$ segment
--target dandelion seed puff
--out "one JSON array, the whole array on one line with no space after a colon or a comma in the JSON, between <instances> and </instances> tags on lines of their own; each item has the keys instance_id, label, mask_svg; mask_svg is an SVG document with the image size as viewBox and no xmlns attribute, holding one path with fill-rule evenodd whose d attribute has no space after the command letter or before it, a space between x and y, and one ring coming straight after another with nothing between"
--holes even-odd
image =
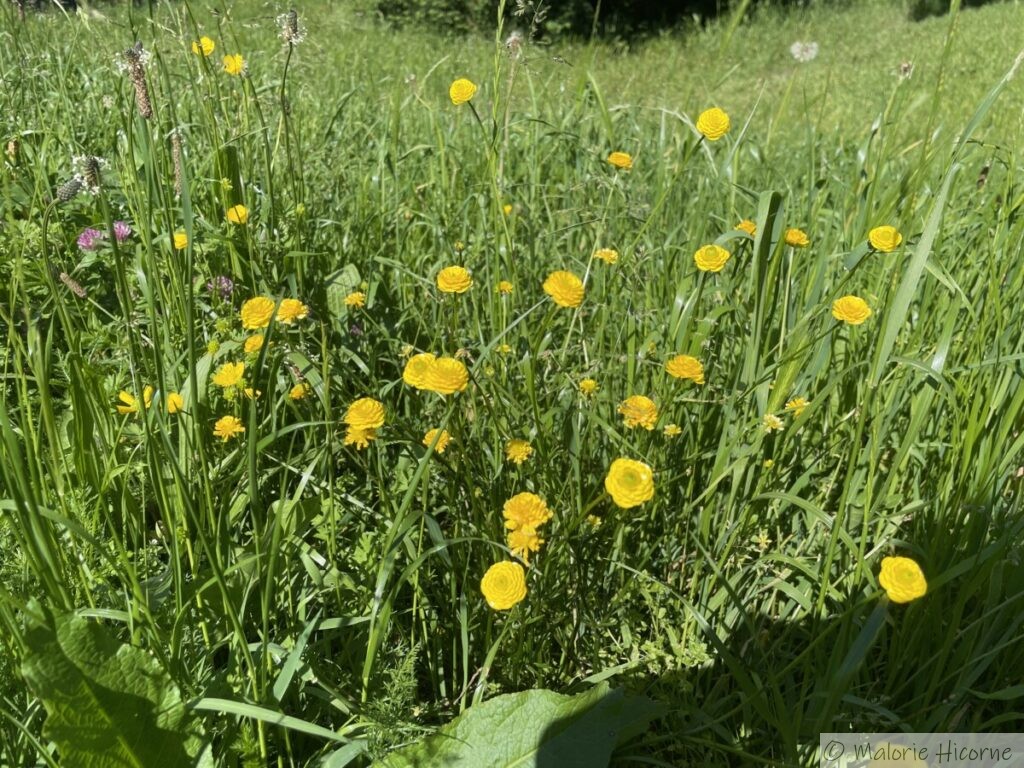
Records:
<instances>
[{"instance_id":1,"label":"dandelion seed puff","mask_svg":"<svg viewBox=\"0 0 1024 768\"><path fill-rule=\"evenodd\" d=\"M819 46L817 42L810 42L796 41L790 47L791 56L797 61L801 63L806 63L811 61L817 57L819 50Z\"/></svg>"}]
</instances>

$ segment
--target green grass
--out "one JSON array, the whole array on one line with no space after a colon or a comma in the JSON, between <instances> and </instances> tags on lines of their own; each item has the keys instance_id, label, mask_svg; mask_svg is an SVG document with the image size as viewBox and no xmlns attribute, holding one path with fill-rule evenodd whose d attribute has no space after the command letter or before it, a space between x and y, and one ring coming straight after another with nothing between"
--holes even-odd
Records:
<instances>
[{"instance_id":1,"label":"green grass","mask_svg":"<svg viewBox=\"0 0 1024 768\"><path fill-rule=\"evenodd\" d=\"M1019 568L1024 397L1018 303L1024 293L1020 177L1021 79L1004 80L1024 42L1011 2L912 24L899 4L876 2L793 11L759 10L733 30L728 21L621 50L609 44L527 45L518 61L492 42L389 31L349 4L302 10L309 38L295 49L282 45L274 19L284 9L244 2L209 11L184 4L67 19L53 13L20 23L11 7L0 8L0 139L15 140L0 169L0 252L3 397L0 418L0 763L52 765L44 702L29 687L42 654L27 641L49 613L92 617L120 642L143 649L176 684L216 765L322 765L340 742L366 746L351 764L365 764L495 694L540 686L575 693L605 679L666 703L665 719L616 755L621 765L809 765L821 730L1006 730L1019 720L1024 581ZM540 494L554 512L527 575L528 597L508 613L488 609L479 580L492 563L508 558L501 505L522 490ZM302 299L311 315L293 325L273 324L262 351L246 354L238 309L255 295ZM410 350L461 357L470 385L454 397L416 391L401 380ZM616 457L640 459L655 469L655 499L627 511L612 505L603 478ZM929 594L905 607L888 603L876 580L882 556L912 556L928 576ZM346 408L361 396L383 401L387 421L366 450L344 445ZM153 119L139 116L131 83L112 63L136 39L146 45ZM83 153L107 159L101 194L50 204ZM580 310L556 308L540 285L557 268L587 277ZM653 397L660 412L656 430L626 429L616 405L633 393ZM715 103L732 115L732 131L717 143L701 142L691 123ZM863 326L837 324L829 307L846 293L864 297L873 313ZM434 276L452 263L472 269L474 288L459 297L439 294ZM670 379L663 363L678 352L702 359L704 386ZM692 253L714 241L733 252L720 274L698 273ZM239 360L255 399L213 385L213 372ZM892 255L868 249L867 231L888 222L905 240ZM116 412L119 390L139 395L148 384L157 391L146 414ZM480 85L471 106L453 107L446 90L457 76ZM535 453L519 467L503 455L507 439L528 438ZM800 65L787 52L793 39L818 41L819 58ZM224 414L239 417L245 434L221 442L212 427ZM442 455L421 444L430 428L446 427L454 440ZM182 195L175 195L173 132L184 141ZM109 233L95 253L75 245L87 225ZM212 58L193 56L187 44L201 32L217 40ZM225 75L220 55L242 52L249 76ZM634 169L618 173L604 160L613 149L632 153ZM205 287L219 274L235 281L228 299ZM784 245L789 226L810 234L805 250ZM251 211L245 227L224 221L236 202ZM115 248L113 221L129 221L135 233ZM591 258L600 246L619 250L615 266ZM784 409L795 395L812 401L799 418ZM168 393L181 392L184 412L166 414ZM584 376L601 384L592 400L577 390ZM742 218L757 221L756 239L733 229ZM355 290L367 294L365 309L343 305ZM784 430L765 433L766 414L781 416ZM299 401L287 395L302 380L313 392ZM508 298L493 290L501 278L516 286ZM903 60L915 63L909 80L894 74ZM176 231L188 233L188 249L171 246Z\"/></svg>"}]
</instances>

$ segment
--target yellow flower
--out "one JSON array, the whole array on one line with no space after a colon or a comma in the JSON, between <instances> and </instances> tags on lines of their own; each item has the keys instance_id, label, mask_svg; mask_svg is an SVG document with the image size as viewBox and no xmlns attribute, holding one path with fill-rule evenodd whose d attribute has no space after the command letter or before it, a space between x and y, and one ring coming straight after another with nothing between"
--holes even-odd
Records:
<instances>
[{"instance_id":1,"label":"yellow flower","mask_svg":"<svg viewBox=\"0 0 1024 768\"><path fill-rule=\"evenodd\" d=\"M626 427L631 428L640 426L650 431L654 428L658 416L657 407L653 401L645 396L639 395L632 395L618 405L618 412L623 415L623 420Z\"/></svg>"},{"instance_id":2,"label":"yellow flower","mask_svg":"<svg viewBox=\"0 0 1024 768\"><path fill-rule=\"evenodd\" d=\"M510 550L513 555L523 560L529 566L529 556L530 552L538 552L541 546L545 543L544 539L540 538L536 531L531 529L520 529L509 532L507 536L507 543Z\"/></svg>"},{"instance_id":3,"label":"yellow flower","mask_svg":"<svg viewBox=\"0 0 1024 768\"><path fill-rule=\"evenodd\" d=\"M290 389L289 394L289 398L292 400L301 400L311 393L312 389L308 382L299 382Z\"/></svg>"},{"instance_id":4,"label":"yellow flower","mask_svg":"<svg viewBox=\"0 0 1024 768\"><path fill-rule=\"evenodd\" d=\"M586 522L595 530L600 527L603 521L598 515L593 514L589 514L586 518Z\"/></svg>"},{"instance_id":5,"label":"yellow flower","mask_svg":"<svg viewBox=\"0 0 1024 768\"><path fill-rule=\"evenodd\" d=\"M514 290L514 286L510 281L506 280L500 280L496 287L496 292L502 295L508 295L512 294Z\"/></svg>"},{"instance_id":6,"label":"yellow flower","mask_svg":"<svg viewBox=\"0 0 1024 768\"><path fill-rule=\"evenodd\" d=\"M753 238L756 234L756 223L748 219L744 219L736 225L735 229L745 232Z\"/></svg>"},{"instance_id":7,"label":"yellow flower","mask_svg":"<svg viewBox=\"0 0 1024 768\"><path fill-rule=\"evenodd\" d=\"M440 430L435 428L428 431L423 438L423 445L429 448L434 442L435 438L438 440L434 446L434 451L439 454L443 454L451 440L451 437L447 430Z\"/></svg>"},{"instance_id":8,"label":"yellow flower","mask_svg":"<svg viewBox=\"0 0 1024 768\"><path fill-rule=\"evenodd\" d=\"M458 359L447 357L435 359L426 367L425 382L422 388L443 395L449 395L466 389L468 382L468 372L465 365Z\"/></svg>"},{"instance_id":9,"label":"yellow flower","mask_svg":"<svg viewBox=\"0 0 1024 768\"><path fill-rule=\"evenodd\" d=\"M229 74L235 76L240 76L245 73L246 65L245 61L241 54L230 54L224 56L222 60L224 71Z\"/></svg>"},{"instance_id":10,"label":"yellow flower","mask_svg":"<svg viewBox=\"0 0 1024 768\"><path fill-rule=\"evenodd\" d=\"M487 603L494 610L508 610L523 600L527 593L524 568L519 564L511 561L504 561L492 565L486 572L481 581L480 588Z\"/></svg>"},{"instance_id":11,"label":"yellow flower","mask_svg":"<svg viewBox=\"0 0 1024 768\"><path fill-rule=\"evenodd\" d=\"M250 387L245 387L243 390L243 394L250 400L256 399L262 395L262 390L255 390Z\"/></svg>"},{"instance_id":12,"label":"yellow flower","mask_svg":"<svg viewBox=\"0 0 1024 768\"><path fill-rule=\"evenodd\" d=\"M514 208L513 204L507 203L502 208L504 215L508 216L513 212Z\"/></svg>"},{"instance_id":13,"label":"yellow flower","mask_svg":"<svg viewBox=\"0 0 1024 768\"><path fill-rule=\"evenodd\" d=\"M503 506L503 515L505 522L505 527L509 530L534 530L551 519L553 513L542 498L530 492L521 492L506 501Z\"/></svg>"},{"instance_id":14,"label":"yellow flower","mask_svg":"<svg viewBox=\"0 0 1024 768\"><path fill-rule=\"evenodd\" d=\"M878 251L886 253L894 251L902 242L902 235L895 227L886 225L874 228L869 232L868 240L871 247Z\"/></svg>"},{"instance_id":15,"label":"yellow flower","mask_svg":"<svg viewBox=\"0 0 1024 768\"><path fill-rule=\"evenodd\" d=\"M258 296L244 302L241 308L240 313L243 328L248 330L264 328L268 326L276 308L276 303L273 299L263 296Z\"/></svg>"},{"instance_id":16,"label":"yellow flower","mask_svg":"<svg viewBox=\"0 0 1024 768\"><path fill-rule=\"evenodd\" d=\"M122 414L135 413L139 411L140 404L136 397L126 391L121 390L118 396L121 403L116 406L117 411ZM152 386L146 385L143 391L143 404L147 410L151 404L154 390Z\"/></svg>"},{"instance_id":17,"label":"yellow flower","mask_svg":"<svg viewBox=\"0 0 1024 768\"><path fill-rule=\"evenodd\" d=\"M919 565L912 559L904 557L897 557L889 556L882 559L879 583L885 590L890 600L896 603L907 603L925 595L927 591L927 582Z\"/></svg>"},{"instance_id":18,"label":"yellow flower","mask_svg":"<svg viewBox=\"0 0 1024 768\"><path fill-rule=\"evenodd\" d=\"M803 230L796 228L790 228L786 230L784 238L787 245L798 248L803 248L808 246L810 242L808 236Z\"/></svg>"},{"instance_id":19,"label":"yellow flower","mask_svg":"<svg viewBox=\"0 0 1024 768\"><path fill-rule=\"evenodd\" d=\"M477 86L469 80L464 78L460 78L455 80L451 85L449 91L449 95L452 103L457 106L469 102L473 97L477 90Z\"/></svg>"},{"instance_id":20,"label":"yellow flower","mask_svg":"<svg viewBox=\"0 0 1024 768\"><path fill-rule=\"evenodd\" d=\"M559 306L565 308L575 308L580 306L584 297L584 286L580 278L571 272L559 270L551 273L543 283L543 289L553 300Z\"/></svg>"},{"instance_id":21,"label":"yellow flower","mask_svg":"<svg viewBox=\"0 0 1024 768\"><path fill-rule=\"evenodd\" d=\"M762 426L765 432L769 434L774 431L781 431L784 427L784 423L781 418L773 414L764 414L762 421Z\"/></svg>"},{"instance_id":22,"label":"yellow flower","mask_svg":"<svg viewBox=\"0 0 1024 768\"><path fill-rule=\"evenodd\" d=\"M873 313L867 303L862 298L852 295L847 295L836 300L832 306L832 314L835 319L842 321L851 325L860 325Z\"/></svg>"},{"instance_id":23,"label":"yellow flower","mask_svg":"<svg viewBox=\"0 0 1024 768\"><path fill-rule=\"evenodd\" d=\"M245 367L244 363L226 363L221 366L212 377L212 382L218 386L225 388L231 387L236 385L241 381L244 374Z\"/></svg>"},{"instance_id":24,"label":"yellow flower","mask_svg":"<svg viewBox=\"0 0 1024 768\"><path fill-rule=\"evenodd\" d=\"M240 420L231 414L220 418L215 424L213 432L215 436L220 438L225 442L231 438L245 431Z\"/></svg>"},{"instance_id":25,"label":"yellow flower","mask_svg":"<svg viewBox=\"0 0 1024 768\"><path fill-rule=\"evenodd\" d=\"M277 320L282 323L288 324L292 324L294 321L304 319L308 316L309 310L308 306L296 299L292 298L288 298L281 301L277 312Z\"/></svg>"},{"instance_id":26,"label":"yellow flower","mask_svg":"<svg viewBox=\"0 0 1024 768\"><path fill-rule=\"evenodd\" d=\"M431 353L419 353L408 359L403 371L403 381L408 385L418 389L427 389L427 373L437 358Z\"/></svg>"},{"instance_id":27,"label":"yellow flower","mask_svg":"<svg viewBox=\"0 0 1024 768\"><path fill-rule=\"evenodd\" d=\"M606 161L618 169L631 170L633 166L633 159L628 153L617 151L610 153Z\"/></svg>"},{"instance_id":28,"label":"yellow flower","mask_svg":"<svg viewBox=\"0 0 1024 768\"><path fill-rule=\"evenodd\" d=\"M696 123L697 130L709 141L717 141L729 131L730 127L730 120L727 114L721 108L714 107L704 111L700 114Z\"/></svg>"},{"instance_id":29,"label":"yellow flower","mask_svg":"<svg viewBox=\"0 0 1024 768\"><path fill-rule=\"evenodd\" d=\"M183 250L187 248L189 244L189 238L185 232L178 231L173 234L173 245L176 250Z\"/></svg>"},{"instance_id":30,"label":"yellow flower","mask_svg":"<svg viewBox=\"0 0 1024 768\"><path fill-rule=\"evenodd\" d=\"M184 398L176 392L170 392L167 396L167 413L174 414L184 410L185 404Z\"/></svg>"},{"instance_id":31,"label":"yellow flower","mask_svg":"<svg viewBox=\"0 0 1024 768\"><path fill-rule=\"evenodd\" d=\"M237 204L228 209L226 215L228 221L237 225L244 225L248 222L249 213L248 209L243 204Z\"/></svg>"},{"instance_id":32,"label":"yellow flower","mask_svg":"<svg viewBox=\"0 0 1024 768\"><path fill-rule=\"evenodd\" d=\"M667 437L671 438L679 435L682 433L682 429L676 424L672 423L665 426L663 430L663 434Z\"/></svg>"},{"instance_id":33,"label":"yellow flower","mask_svg":"<svg viewBox=\"0 0 1024 768\"><path fill-rule=\"evenodd\" d=\"M245 340L243 348L245 353L252 354L259 352L262 348L264 343L264 334L255 334L250 336Z\"/></svg>"},{"instance_id":34,"label":"yellow flower","mask_svg":"<svg viewBox=\"0 0 1024 768\"><path fill-rule=\"evenodd\" d=\"M530 458L533 452L533 448L528 441L520 439L511 439L506 443L505 450L506 458L518 466Z\"/></svg>"},{"instance_id":35,"label":"yellow flower","mask_svg":"<svg viewBox=\"0 0 1024 768\"><path fill-rule=\"evenodd\" d=\"M705 384L704 370L701 362L697 358L687 355L680 354L675 356L665 364L666 371L674 378L690 380L699 385Z\"/></svg>"},{"instance_id":36,"label":"yellow flower","mask_svg":"<svg viewBox=\"0 0 1024 768\"><path fill-rule=\"evenodd\" d=\"M203 36L197 41L193 41L191 45L192 52L197 55L203 55L205 58L211 55L215 48L215 44L213 40L207 36Z\"/></svg>"},{"instance_id":37,"label":"yellow flower","mask_svg":"<svg viewBox=\"0 0 1024 768\"><path fill-rule=\"evenodd\" d=\"M501 354L510 354L513 350L512 346L506 343L503 343L496 348L496 351Z\"/></svg>"},{"instance_id":38,"label":"yellow flower","mask_svg":"<svg viewBox=\"0 0 1024 768\"><path fill-rule=\"evenodd\" d=\"M806 398L798 396L792 399L785 404L785 410L793 413L794 417L799 417L810 403Z\"/></svg>"},{"instance_id":39,"label":"yellow flower","mask_svg":"<svg viewBox=\"0 0 1024 768\"><path fill-rule=\"evenodd\" d=\"M346 307L357 308L361 308L365 306L366 300L366 293L359 291L350 293L345 297L344 302Z\"/></svg>"},{"instance_id":40,"label":"yellow flower","mask_svg":"<svg viewBox=\"0 0 1024 768\"><path fill-rule=\"evenodd\" d=\"M627 509L637 506L653 498L654 493L653 474L651 468L642 462L624 458L618 458L612 462L605 480L605 488L611 496L614 503L620 508Z\"/></svg>"},{"instance_id":41,"label":"yellow flower","mask_svg":"<svg viewBox=\"0 0 1024 768\"><path fill-rule=\"evenodd\" d=\"M469 290L473 283L471 275L464 267L458 266L450 266L441 270L438 274L436 280L437 287L443 292L460 294Z\"/></svg>"},{"instance_id":42,"label":"yellow flower","mask_svg":"<svg viewBox=\"0 0 1024 768\"><path fill-rule=\"evenodd\" d=\"M347 431L343 443L345 446L354 445L359 450L367 448L370 442L376 438L376 429L350 426Z\"/></svg>"},{"instance_id":43,"label":"yellow flower","mask_svg":"<svg viewBox=\"0 0 1024 768\"><path fill-rule=\"evenodd\" d=\"M616 263L619 258L619 254L616 250L608 248L602 248L595 251L594 256L595 258L600 260L607 264L612 265Z\"/></svg>"},{"instance_id":44,"label":"yellow flower","mask_svg":"<svg viewBox=\"0 0 1024 768\"><path fill-rule=\"evenodd\" d=\"M342 420L353 430L374 430L384 425L385 411L382 403L373 398L365 397L352 402Z\"/></svg>"},{"instance_id":45,"label":"yellow flower","mask_svg":"<svg viewBox=\"0 0 1024 768\"><path fill-rule=\"evenodd\" d=\"M578 386L580 392L583 396L588 398L593 396L599 388L598 382L592 378L585 378L580 381Z\"/></svg>"},{"instance_id":46,"label":"yellow flower","mask_svg":"<svg viewBox=\"0 0 1024 768\"><path fill-rule=\"evenodd\" d=\"M695 264L701 271L710 272L720 272L731 256L729 251L717 245L709 244L702 247L695 252L694 257Z\"/></svg>"}]
</instances>

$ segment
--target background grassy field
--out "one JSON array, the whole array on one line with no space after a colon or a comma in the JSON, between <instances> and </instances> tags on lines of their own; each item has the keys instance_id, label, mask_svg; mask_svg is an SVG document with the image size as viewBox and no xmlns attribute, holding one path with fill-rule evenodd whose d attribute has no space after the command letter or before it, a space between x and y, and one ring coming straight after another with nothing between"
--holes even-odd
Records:
<instances>
[{"instance_id":1,"label":"background grassy field","mask_svg":"<svg viewBox=\"0 0 1024 768\"><path fill-rule=\"evenodd\" d=\"M542 687L573 694L606 680L664 704L658 723L615 753L620 765L811 765L820 730L1007 730L1020 720L1024 605L1020 480L1024 419L1020 164L1023 77L1007 78L1024 41L1017 2L912 23L899 3L865 2L782 11L767 7L690 32L627 45L529 41L511 53L504 42L389 29L356 3L302 7L305 41L284 45L276 18L287 8L241 1L230 6L181 4L18 19L12 7L0 8L0 135L6 146L0 180L3 395L0 417L0 764L57 765L97 708L113 713L105 736L124 730L105 763L141 765L162 744L167 765L366 765L497 693ZM490 611L479 592L482 573L508 555L500 510L520 491L540 494L555 513L528 571L528 597L510 612ZM411 351L459 356L471 371L467 391L445 398L404 385L402 369ZM247 354L238 308L255 295L298 298L311 308L307 320L271 327L262 351ZM632 510L617 509L602 480L616 457L640 459L655 469L655 499ZM928 577L929 595L905 607L888 603L876 580L882 555L913 556ZM369 395L385 403L386 423L366 450L344 445L343 417L352 401ZM152 738L133 738L120 678L160 680ZM101 193L53 203L78 154L106 159ZM150 53L146 79L154 116L141 117L131 81L114 63L138 39ZM557 309L540 286L558 268L587 277L580 310ZM626 429L616 406L636 393L659 404L656 430ZM691 124L710 105L729 112L733 129L717 143L702 142ZM861 327L836 323L829 306L848 292L866 298L874 313ZM435 275L453 263L471 269L475 286L459 297L439 293ZM702 359L703 386L669 378L663 363L679 352ZM693 251L715 241L734 254L721 274L697 272ZM224 362L245 362L250 398L210 382ZM905 242L891 255L867 248L869 229L894 224ZM156 395L145 414L116 412L120 390L138 396L150 384ZM451 104L447 87L460 76L481 86L470 107ZM220 416L237 415L246 432L222 442L212 428ZM520 466L504 456L508 439L528 439L534 454ZM454 439L442 455L422 443L425 431L445 427ZM818 58L800 64L788 52L794 40L818 42ZM75 243L86 226L109 233L97 251ZM633 170L619 173L605 160L616 149L633 155ZM222 71L225 53L246 57L245 78ZM217 42L209 59L189 50L200 34ZM807 231L809 248L785 245L788 227ZM237 202L251 212L244 227L224 220ZM811 405L795 419L784 403L800 395ZM129 221L133 235L116 244L113 221ZM591 258L605 246L620 253L614 266ZM755 239L734 230L741 218L757 222ZM175 141L180 142L181 193L175 193ZM166 413L169 393L181 393L184 410ZM230 294L207 284L221 275L234 281ZM578 391L587 376L600 384L593 398ZM782 431L765 432L765 415L783 418ZM365 293L365 308L344 305L352 291Z\"/></svg>"}]
</instances>

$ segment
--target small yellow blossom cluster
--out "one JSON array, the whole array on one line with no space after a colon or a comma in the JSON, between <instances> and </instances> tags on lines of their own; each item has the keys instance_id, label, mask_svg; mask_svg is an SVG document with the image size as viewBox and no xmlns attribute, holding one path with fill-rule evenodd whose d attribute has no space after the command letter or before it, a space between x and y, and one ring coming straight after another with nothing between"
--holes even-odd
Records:
<instances>
[{"instance_id":1,"label":"small yellow blossom cluster","mask_svg":"<svg viewBox=\"0 0 1024 768\"><path fill-rule=\"evenodd\" d=\"M467 368L461 360L451 357L437 357L431 353L420 353L412 356L407 362L403 372L403 381L418 390L424 390L443 395L449 395L466 390L469 380Z\"/></svg>"},{"instance_id":2,"label":"small yellow blossom cluster","mask_svg":"<svg viewBox=\"0 0 1024 768\"><path fill-rule=\"evenodd\" d=\"M433 450L439 454L443 454L451 441L451 436L448 431L435 428L428 431L423 437L422 444L427 447L434 446Z\"/></svg>"},{"instance_id":3,"label":"small yellow blossom cluster","mask_svg":"<svg viewBox=\"0 0 1024 768\"><path fill-rule=\"evenodd\" d=\"M141 405L136 396L124 390L120 391L118 395L119 402L116 406L116 410L122 414L139 413L141 409L149 409L152 403L152 397L155 391L152 386L146 385L143 390L143 395ZM169 392L165 399L165 406L167 414L176 414L182 411L184 407L183 397L177 392Z\"/></svg>"},{"instance_id":4,"label":"small yellow blossom cluster","mask_svg":"<svg viewBox=\"0 0 1024 768\"><path fill-rule=\"evenodd\" d=\"M348 408L343 419L347 427L344 445L353 445L360 450L368 447L369 443L377 437L377 430L384 425L385 417L385 411L382 403L373 398L366 397L355 400Z\"/></svg>"},{"instance_id":5,"label":"small yellow blossom cluster","mask_svg":"<svg viewBox=\"0 0 1024 768\"><path fill-rule=\"evenodd\" d=\"M538 533L538 528L550 520L553 514L543 499L537 495L529 492L522 492L507 500L503 507L504 524L507 531L507 544L513 555L520 558L528 565L530 553L539 551L544 542Z\"/></svg>"},{"instance_id":6,"label":"small yellow blossom cluster","mask_svg":"<svg viewBox=\"0 0 1024 768\"><path fill-rule=\"evenodd\" d=\"M244 302L240 311L240 315L243 328L249 330L261 329L268 327L272 319L276 318L276 322L290 325L309 316L309 307L297 299L290 298L282 299L278 305L272 298L264 296L257 296Z\"/></svg>"},{"instance_id":7,"label":"small yellow blossom cluster","mask_svg":"<svg viewBox=\"0 0 1024 768\"><path fill-rule=\"evenodd\" d=\"M507 460L519 466L529 459L533 452L533 448L529 441L522 439L515 438L509 440L506 444L505 449L505 453Z\"/></svg>"}]
</instances>

